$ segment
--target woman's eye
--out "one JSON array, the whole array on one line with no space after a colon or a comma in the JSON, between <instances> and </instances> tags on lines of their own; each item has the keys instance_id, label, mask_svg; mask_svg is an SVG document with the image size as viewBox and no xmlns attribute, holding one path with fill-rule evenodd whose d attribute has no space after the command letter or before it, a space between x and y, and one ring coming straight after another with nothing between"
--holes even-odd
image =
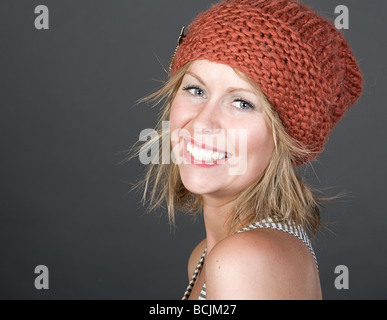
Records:
<instances>
[{"instance_id":1,"label":"woman's eye","mask_svg":"<svg viewBox=\"0 0 387 320\"><path fill-rule=\"evenodd\" d=\"M255 109L255 108L253 104L242 99L237 99L233 101L232 105L240 109L245 110L251 109Z\"/></svg>"},{"instance_id":2,"label":"woman's eye","mask_svg":"<svg viewBox=\"0 0 387 320\"><path fill-rule=\"evenodd\" d=\"M201 89L201 88L194 86L186 86L188 87L184 87L183 90L186 91L195 96L199 96L202 97L206 94L204 94L204 90Z\"/></svg>"}]
</instances>

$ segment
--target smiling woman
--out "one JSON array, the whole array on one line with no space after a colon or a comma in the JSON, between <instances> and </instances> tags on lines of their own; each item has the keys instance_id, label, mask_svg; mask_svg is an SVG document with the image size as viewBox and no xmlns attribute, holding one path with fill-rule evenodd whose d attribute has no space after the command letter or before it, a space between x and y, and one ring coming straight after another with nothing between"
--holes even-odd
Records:
<instances>
[{"instance_id":1,"label":"smiling woman","mask_svg":"<svg viewBox=\"0 0 387 320\"><path fill-rule=\"evenodd\" d=\"M165 201L172 223L177 209L193 213L203 213L207 237L194 248L188 263L189 283L183 299L321 299L321 291L316 258L307 233L315 234L320 226L319 201L304 181L295 174L295 167L315 159L322 150L330 132L351 104L355 103L362 91L362 76L348 45L339 32L328 22L303 5L291 0L228 0L220 3L199 15L188 28L188 33L181 37L171 65L170 77L165 86L146 99L165 103L158 128L162 134L162 141L169 141L168 150L174 162L151 164L144 180L144 200L149 190L150 209L156 208ZM170 128L166 132L161 124L169 120ZM152 146L157 138L147 143Z\"/></svg>"},{"instance_id":2,"label":"smiling woman","mask_svg":"<svg viewBox=\"0 0 387 320\"><path fill-rule=\"evenodd\" d=\"M181 142L183 147L182 149L185 156L192 156L194 161L188 161L179 166L179 171L182 182L187 190L194 194L206 195L203 199L210 205L228 203L239 193L257 180L267 166L274 148L273 135L263 109L263 103L250 84L244 80L229 66L203 60L191 63L171 106L170 121L172 135L182 129L186 130L193 139L188 151L188 143L184 140L172 142L172 147ZM244 140L247 144L247 148L239 148L229 131L232 130L240 136L244 133L243 139L239 136L236 142ZM241 174L230 174L230 167L240 166L241 163L246 170ZM211 161L209 157L213 150L221 162ZM207 140L216 141L216 146L208 145ZM219 150L219 146L223 146L224 150ZM202 160L207 157L210 162ZM178 159L180 154L175 155Z\"/></svg>"}]
</instances>

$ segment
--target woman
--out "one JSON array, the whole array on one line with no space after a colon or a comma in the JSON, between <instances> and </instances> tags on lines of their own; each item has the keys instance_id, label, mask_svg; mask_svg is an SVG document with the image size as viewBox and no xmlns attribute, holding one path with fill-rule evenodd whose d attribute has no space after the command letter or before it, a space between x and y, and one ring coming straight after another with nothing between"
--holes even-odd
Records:
<instances>
[{"instance_id":1,"label":"woman","mask_svg":"<svg viewBox=\"0 0 387 320\"><path fill-rule=\"evenodd\" d=\"M193 251L188 261L189 285L182 299L322 299L317 263L307 232L314 235L320 226L319 201L302 179L295 174L295 168L316 158L322 150L330 132L349 107L356 102L362 91L362 76L348 45L340 33L328 22L303 5L293 0L228 0L215 5L201 14L191 23L185 35L182 31L170 68L170 78L163 88L148 98L157 101L165 101L159 125L159 131L169 120L170 130L163 133L162 141L171 141L171 146L162 152L164 161L165 152L172 149L171 162L151 165L146 175L144 196L150 190L150 208L154 208L166 201L170 220L174 221L175 210L182 210L194 213L202 212L207 236ZM146 147L151 147L159 141L155 139L147 143Z\"/></svg>"}]
</instances>

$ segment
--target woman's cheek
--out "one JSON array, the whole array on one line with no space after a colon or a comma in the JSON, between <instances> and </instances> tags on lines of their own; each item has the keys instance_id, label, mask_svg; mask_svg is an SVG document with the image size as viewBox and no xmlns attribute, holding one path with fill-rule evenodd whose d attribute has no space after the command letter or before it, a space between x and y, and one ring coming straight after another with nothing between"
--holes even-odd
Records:
<instances>
[{"instance_id":1,"label":"woman's cheek","mask_svg":"<svg viewBox=\"0 0 387 320\"><path fill-rule=\"evenodd\" d=\"M183 110L182 106L182 102L180 97L178 96L176 96L173 102L172 102L170 114L170 121L171 129L173 128L175 129L180 128L182 127L181 123L183 122L184 113L181 111Z\"/></svg>"},{"instance_id":2,"label":"woman's cheek","mask_svg":"<svg viewBox=\"0 0 387 320\"><path fill-rule=\"evenodd\" d=\"M184 152L182 151L183 144L179 143L182 142L183 138L187 138L188 139L190 135L187 129L186 130L186 125L189 120L187 117L187 115L182 107L183 105L181 99L175 98L172 104L171 108L170 117L169 116L170 122L170 135L172 151L174 157L179 164L183 159Z\"/></svg>"},{"instance_id":3,"label":"woman's cheek","mask_svg":"<svg viewBox=\"0 0 387 320\"><path fill-rule=\"evenodd\" d=\"M176 101L175 100L172 104L171 108L170 117L169 122L170 120L170 126L171 138L172 146L176 145L177 142L175 137L178 133L178 129L182 128L181 127L179 124L179 118L181 118L177 115L179 114L178 109L176 105Z\"/></svg>"}]
</instances>

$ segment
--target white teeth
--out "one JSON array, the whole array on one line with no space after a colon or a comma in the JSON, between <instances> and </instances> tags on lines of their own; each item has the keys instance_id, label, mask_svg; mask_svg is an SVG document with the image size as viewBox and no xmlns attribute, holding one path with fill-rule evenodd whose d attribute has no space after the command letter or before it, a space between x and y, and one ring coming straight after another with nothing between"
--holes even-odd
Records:
<instances>
[{"instance_id":1,"label":"white teeth","mask_svg":"<svg viewBox=\"0 0 387 320\"><path fill-rule=\"evenodd\" d=\"M204 149L200 149L199 154L199 159L201 160L206 159L207 151Z\"/></svg>"},{"instance_id":2,"label":"white teeth","mask_svg":"<svg viewBox=\"0 0 387 320\"><path fill-rule=\"evenodd\" d=\"M213 151L200 148L195 145L195 147L191 142L187 142L187 150L196 160L209 162L216 161L224 159L226 155L225 153L213 152Z\"/></svg>"},{"instance_id":3,"label":"white teeth","mask_svg":"<svg viewBox=\"0 0 387 320\"><path fill-rule=\"evenodd\" d=\"M199 148L196 146L194 146L193 150L192 148L192 153L190 154L196 154L194 155L199 156Z\"/></svg>"}]
</instances>

